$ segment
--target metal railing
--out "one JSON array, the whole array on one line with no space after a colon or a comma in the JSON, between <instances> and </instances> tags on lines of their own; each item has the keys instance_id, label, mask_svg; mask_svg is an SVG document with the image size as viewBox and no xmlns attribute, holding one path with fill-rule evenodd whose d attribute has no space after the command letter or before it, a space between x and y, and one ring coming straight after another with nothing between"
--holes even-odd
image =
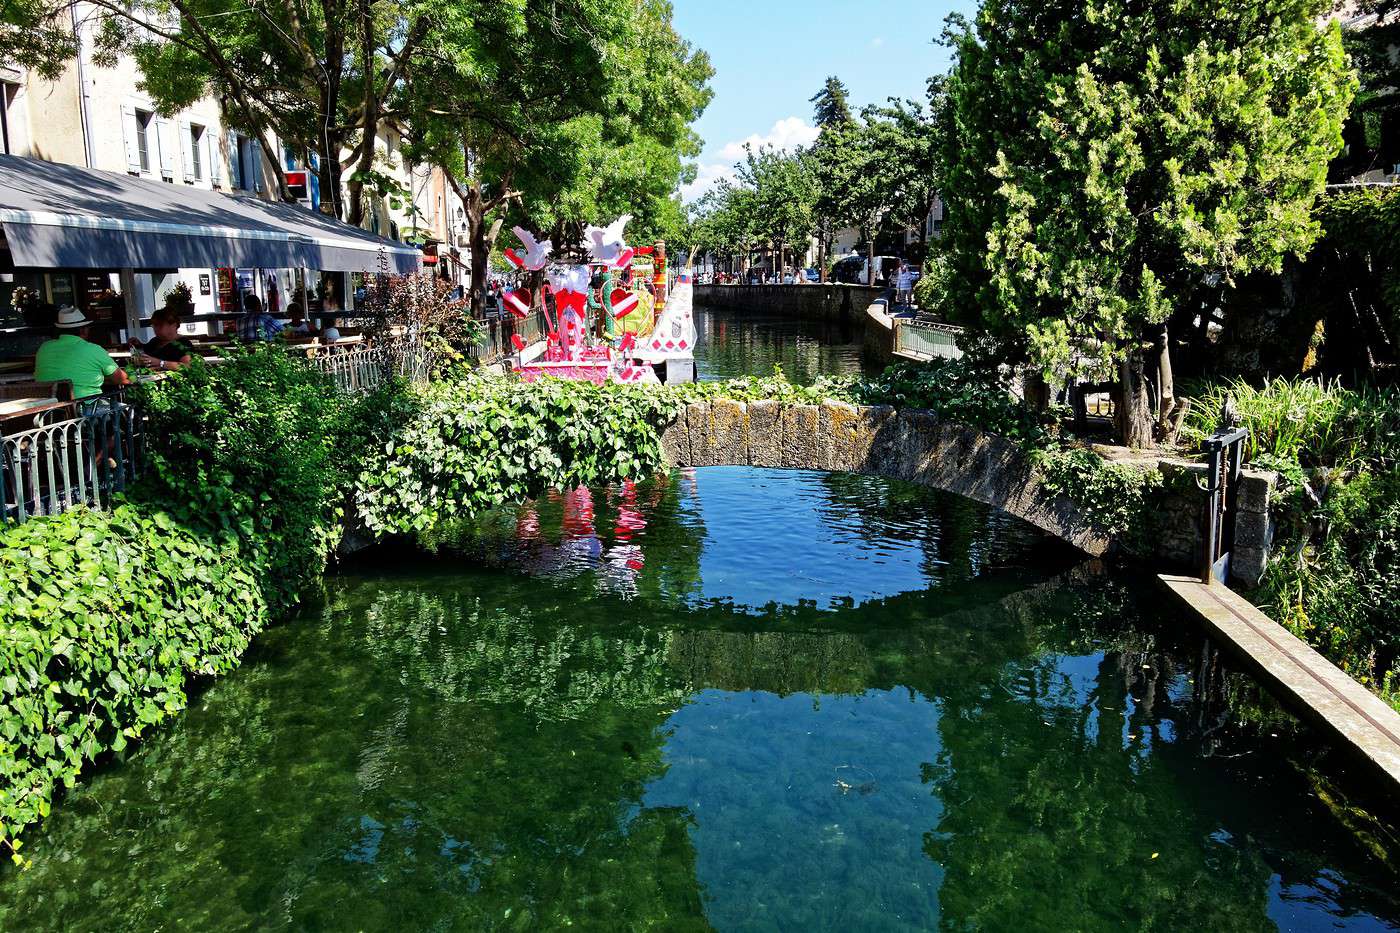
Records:
<instances>
[{"instance_id":1,"label":"metal railing","mask_svg":"<svg viewBox=\"0 0 1400 933\"><path fill-rule=\"evenodd\" d=\"M79 506L105 508L140 475L142 441L139 418L134 408L122 400L104 398L75 404L65 419L0 436L0 492L3 496L3 522L22 522L34 516L56 515Z\"/></svg>"},{"instance_id":2,"label":"metal railing","mask_svg":"<svg viewBox=\"0 0 1400 933\"><path fill-rule=\"evenodd\" d=\"M416 384L426 382L430 375L433 363L432 355L419 340L395 340L375 345L365 345L339 350L332 349L310 359L313 366L330 376L339 390L349 393L370 392L398 376Z\"/></svg>"},{"instance_id":3,"label":"metal railing","mask_svg":"<svg viewBox=\"0 0 1400 933\"><path fill-rule=\"evenodd\" d=\"M934 358L955 359L963 356L957 342L963 328L943 324L895 318L894 349L896 353L923 358Z\"/></svg>"},{"instance_id":4,"label":"metal railing","mask_svg":"<svg viewBox=\"0 0 1400 933\"><path fill-rule=\"evenodd\" d=\"M481 362L494 362L517 352L512 340L513 335L519 335L526 346L544 339L547 329L543 311L538 308L522 320L508 314L478 320L482 328L482 335L468 351L468 355Z\"/></svg>"}]
</instances>

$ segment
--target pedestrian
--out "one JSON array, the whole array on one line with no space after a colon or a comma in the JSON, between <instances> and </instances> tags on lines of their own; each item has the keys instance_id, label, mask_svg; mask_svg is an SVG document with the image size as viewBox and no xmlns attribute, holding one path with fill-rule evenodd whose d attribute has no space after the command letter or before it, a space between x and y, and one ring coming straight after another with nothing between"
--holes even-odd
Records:
<instances>
[{"instance_id":1,"label":"pedestrian","mask_svg":"<svg viewBox=\"0 0 1400 933\"><path fill-rule=\"evenodd\" d=\"M245 313L238 321L238 335L243 341L273 340L283 332L284 325L273 316L264 311L261 300L251 292L245 295L244 301Z\"/></svg>"},{"instance_id":2,"label":"pedestrian","mask_svg":"<svg viewBox=\"0 0 1400 933\"><path fill-rule=\"evenodd\" d=\"M912 304L913 272L905 260L901 260L895 276L896 288L896 305L908 307Z\"/></svg>"}]
</instances>

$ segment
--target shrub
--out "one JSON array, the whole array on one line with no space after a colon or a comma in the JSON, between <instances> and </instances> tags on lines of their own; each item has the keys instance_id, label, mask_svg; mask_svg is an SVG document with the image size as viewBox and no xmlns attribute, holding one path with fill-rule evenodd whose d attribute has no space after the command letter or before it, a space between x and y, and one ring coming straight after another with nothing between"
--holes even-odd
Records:
<instances>
[{"instance_id":1,"label":"shrub","mask_svg":"<svg viewBox=\"0 0 1400 933\"><path fill-rule=\"evenodd\" d=\"M550 487L565 488L646 476L661 467L660 433L685 402L680 392L549 379L529 384L489 377L471 376L423 390L412 419L367 462L356 483L356 507L367 528L374 533L430 533L441 521L467 517L498 505L528 497Z\"/></svg>"},{"instance_id":2,"label":"shrub","mask_svg":"<svg viewBox=\"0 0 1400 933\"><path fill-rule=\"evenodd\" d=\"M1089 449L1036 450L1034 459L1042 474L1045 489L1063 494L1083 510L1086 518L1101 533L1111 536L1122 536L1129 550L1141 550L1153 494L1163 486L1163 476L1158 470L1136 465L1108 462Z\"/></svg>"},{"instance_id":3,"label":"shrub","mask_svg":"<svg viewBox=\"0 0 1400 933\"><path fill-rule=\"evenodd\" d=\"M934 360L924 363L896 363L879 376L857 382L851 390L852 399L862 404L887 404L896 406L929 409L942 417L1034 446L1044 444L1048 437L1047 425L1033 409L1012 395L1001 374L960 359L956 360Z\"/></svg>"},{"instance_id":4,"label":"shrub","mask_svg":"<svg viewBox=\"0 0 1400 933\"><path fill-rule=\"evenodd\" d=\"M273 612L284 611L317 583L341 532L345 496L372 436L391 430L396 419L404 418L402 389L392 386L363 399L338 394L329 378L274 344L234 352L230 359L215 365L194 365L144 390L137 400L147 418L147 476L138 495L174 513L186 523L238 536L246 563L255 569Z\"/></svg>"},{"instance_id":5,"label":"shrub","mask_svg":"<svg viewBox=\"0 0 1400 933\"><path fill-rule=\"evenodd\" d=\"M47 816L58 785L71 787L84 767L105 752L116 751L186 705L185 680L190 674L218 674L232 668L267 616L257 581L245 566L234 536L197 533L181 526L169 513L121 504L109 514L80 510L11 527L0 533L0 709L0 841L20 862L18 833L25 825Z\"/></svg>"},{"instance_id":6,"label":"shrub","mask_svg":"<svg viewBox=\"0 0 1400 933\"><path fill-rule=\"evenodd\" d=\"M1390 389L1345 389L1338 384L1303 378L1291 379L1278 378L1260 387L1241 380L1212 384L1197 392L1183 428L1183 439L1197 444L1213 431L1226 396L1232 397L1242 425L1251 429L1245 459L1255 461L1266 456L1308 467L1331 467L1353 469L1365 466L1388 466L1400 461L1400 392Z\"/></svg>"},{"instance_id":7,"label":"shrub","mask_svg":"<svg viewBox=\"0 0 1400 933\"><path fill-rule=\"evenodd\" d=\"M1318 533L1296 535L1279 542L1284 556L1273 561L1255 598L1272 616L1317 648L1349 674L1400 709L1400 631L1394 622L1400 614L1400 468L1377 473L1365 473L1333 484L1313 518Z\"/></svg>"}]
</instances>

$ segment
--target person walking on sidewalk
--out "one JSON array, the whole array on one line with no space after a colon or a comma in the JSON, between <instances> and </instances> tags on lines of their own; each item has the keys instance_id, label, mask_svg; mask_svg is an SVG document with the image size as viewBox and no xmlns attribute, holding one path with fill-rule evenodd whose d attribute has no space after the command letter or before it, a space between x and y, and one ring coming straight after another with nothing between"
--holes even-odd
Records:
<instances>
[{"instance_id":1,"label":"person walking on sidewalk","mask_svg":"<svg viewBox=\"0 0 1400 933\"><path fill-rule=\"evenodd\" d=\"M895 305L904 307L908 307L912 304L913 272L905 260L901 260L895 276L896 292Z\"/></svg>"}]
</instances>

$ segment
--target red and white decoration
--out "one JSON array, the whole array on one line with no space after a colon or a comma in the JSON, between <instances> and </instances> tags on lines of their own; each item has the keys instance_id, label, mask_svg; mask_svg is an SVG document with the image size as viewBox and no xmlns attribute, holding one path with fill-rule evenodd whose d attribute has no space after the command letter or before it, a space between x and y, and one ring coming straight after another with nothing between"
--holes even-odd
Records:
<instances>
[{"instance_id":1,"label":"red and white decoration","mask_svg":"<svg viewBox=\"0 0 1400 933\"><path fill-rule=\"evenodd\" d=\"M616 287L610 294L609 301L614 318L619 319L626 317L638 306L639 296L631 290Z\"/></svg>"},{"instance_id":2,"label":"red and white decoration","mask_svg":"<svg viewBox=\"0 0 1400 933\"><path fill-rule=\"evenodd\" d=\"M528 316L532 305L532 295L528 288L519 288L504 293L504 303L508 310L517 317L522 319Z\"/></svg>"}]
</instances>

